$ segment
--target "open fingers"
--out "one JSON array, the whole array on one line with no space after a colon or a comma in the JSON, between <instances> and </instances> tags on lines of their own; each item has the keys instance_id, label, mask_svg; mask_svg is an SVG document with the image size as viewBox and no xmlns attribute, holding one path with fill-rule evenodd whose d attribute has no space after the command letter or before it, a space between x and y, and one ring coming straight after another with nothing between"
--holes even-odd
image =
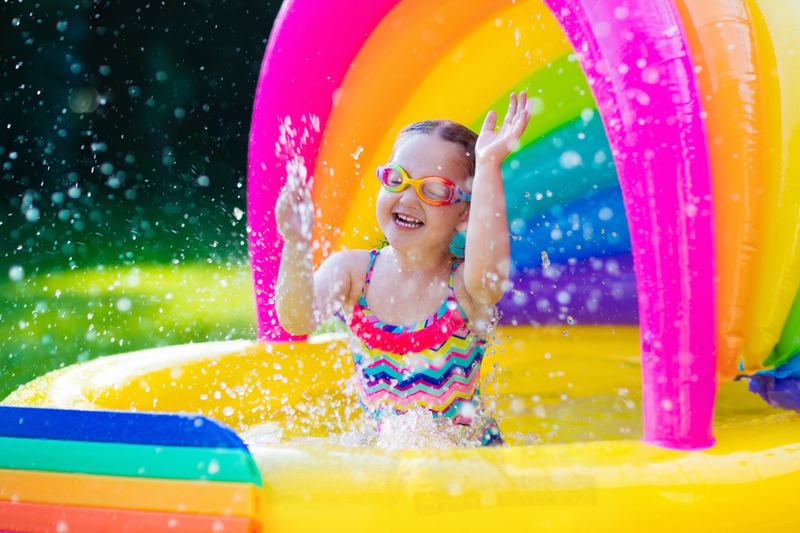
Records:
<instances>
[{"instance_id":1,"label":"open fingers","mask_svg":"<svg viewBox=\"0 0 800 533\"><path fill-rule=\"evenodd\" d=\"M499 133L502 137L512 126L514 118L517 112L517 96L515 93L511 93L509 100L509 105L500 128Z\"/></svg>"},{"instance_id":2,"label":"open fingers","mask_svg":"<svg viewBox=\"0 0 800 533\"><path fill-rule=\"evenodd\" d=\"M513 134L516 138L520 138L522 135L529 122L532 112L533 101L525 99L525 95L523 92L520 102L519 108L513 124Z\"/></svg>"},{"instance_id":3,"label":"open fingers","mask_svg":"<svg viewBox=\"0 0 800 533\"><path fill-rule=\"evenodd\" d=\"M512 92L509 98L509 106L505 116L503 125L510 125L517 113L518 107L518 101L516 93Z\"/></svg>"},{"instance_id":4,"label":"open fingers","mask_svg":"<svg viewBox=\"0 0 800 533\"><path fill-rule=\"evenodd\" d=\"M509 113L512 119L510 122L516 121L520 117L521 113L525 110L528 104L527 93L526 91L522 91L518 97L512 93L511 97L513 100L514 105L513 110L509 107Z\"/></svg>"},{"instance_id":5,"label":"open fingers","mask_svg":"<svg viewBox=\"0 0 800 533\"><path fill-rule=\"evenodd\" d=\"M297 205L308 202L311 202L311 197L308 185L299 176L291 174L287 176L286 182L279 196L278 201L285 205Z\"/></svg>"},{"instance_id":6,"label":"open fingers","mask_svg":"<svg viewBox=\"0 0 800 533\"><path fill-rule=\"evenodd\" d=\"M298 179L294 187L296 192L295 193L297 199L301 202L311 202L311 196L310 192L309 185L305 183L302 179Z\"/></svg>"},{"instance_id":7,"label":"open fingers","mask_svg":"<svg viewBox=\"0 0 800 533\"><path fill-rule=\"evenodd\" d=\"M517 139L521 138L522 135L528 124L530 117L530 111L525 107L516 118L515 122L513 126L513 136Z\"/></svg>"},{"instance_id":8,"label":"open fingers","mask_svg":"<svg viewBox=\"0 0 800 533\"><path fill-rule=\"evenodd\" d=\"M285 238L295 238L310 239L313 230L314 216L314 208L309 187L301 177L289 174L276 202L275 214L278 231Z\"/></svg>"},{"instance_id":9,"label":"open fingers","mask_svg":"<svg viewBox=\"0 0 800 533\"><path fill-rule=\"evenodd\" d=\"M497 114L494 110L490 110L487 114L481 129L480 133L489 132L494 132L495 128L496 128Z\"/></svg>"},{"instance_id":10,"label":"open fingers","mask_svg":"<svg viewBox=\"0 0 800 533\"><path fill-rule=\"evenodd\" d=\"M509 100L509 108L507 113L501 130L517 133L519 131L518 124L521 119L526 125L532 110L532 101L527 99L527 91L523 91L518 95L511 93ZM523 119L524 111L527 111L527 115ZM522 130L525 130L523 125Z\"/></svg>"},{"instance_id":11,"label":"open fingers","mask_svg":"<svg viewBox=\"0 0 800 533\"><path fill-rule=\"evenodd\" d=\"M529 102L526 91L522 91L519 96L517 111L519 113L527 109L529 105L532 105L532 101Z\"/></svg>"}]
</instances>

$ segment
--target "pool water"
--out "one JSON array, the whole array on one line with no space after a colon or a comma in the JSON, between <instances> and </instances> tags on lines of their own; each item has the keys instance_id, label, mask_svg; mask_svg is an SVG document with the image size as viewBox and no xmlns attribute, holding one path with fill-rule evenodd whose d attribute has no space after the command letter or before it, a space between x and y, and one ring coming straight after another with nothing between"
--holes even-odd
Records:
<instances>
[{"instance_id":1,"label":"pool water","mask_svg":"<svg viewBox=\"0 0 800 533\"><path fill-rule=\"evenodd\" d=\"M376 434L365 421L350 385L353 363L344 340L339 334L326 334L301 343L260 344L245 340L168 347L100 359L69 367L22 388L9 399L12 403L55 405L64 407L197 412L219 419L236 429L246 440L254 444L305 443L392 448L442 447L468 445L460 436L419 413L399 419L390 433ZM502 327L484 362L484 403L498 421L508 445L516 446L641 439L642 431L638 328L573 327L569 328ZM715 427L744 423L778 412L747 391L745 382L730 382L720 387Z\"/></svg>"}]
</instances>

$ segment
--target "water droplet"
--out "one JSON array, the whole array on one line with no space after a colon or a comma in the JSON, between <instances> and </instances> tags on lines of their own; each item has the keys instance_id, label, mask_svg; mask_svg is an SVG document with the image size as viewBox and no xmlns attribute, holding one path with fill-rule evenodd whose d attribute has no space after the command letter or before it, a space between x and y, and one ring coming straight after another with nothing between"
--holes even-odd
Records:
<instances>
[{"instance_id":1,"label":"water droplet","mask_svg":"<svg viewBox=\"0 0 800 533\"><path fill-rule=\"evenodd\" d=\"M20 265L14 265L10 267L8 272L9 280L13 282L19 282L23 280L25 275L24 268Z\"/></svg>"},{"instance_id":2,"label":"water droplet","mask_svg":"<svg viewBox=\"0 0 800 533\"><path fill-rule=\"evenodd\" d=\"M121 312L129 312L132 308L132 301L126 297L122 297L117 300L116 304L116 308Z\"/></svg>"},{"instance_id":3,"label":"water droplet","mask_svg":"<svg viewBox=\"0 0 800 533\"><path fill-rule=\"evenodd\" d=\"M613 218L613 210L608 207L604 207L599 210L598 214L598 218L603 221L607 221Z\"/></svg>"},{"instance_id":4,"label":"water droplet","mask_svg":"<svg viewBox=\"0 0 800 533\"><path fill-rule=\"evenodd\" d=\"M176 160L173 149L169 146L166 146L162 151L162 164L165 166L170 166L174 165Z\"/></svg>"},{"instance_id":5,"label":"water droplet","mask_svg":"<svg viewBox=\"0 0 800 533\"><path fill-rule=\"evenodd\" d=\"M27 222L33 223L38 221L40 216L40 210L33 206L29 206L25 211L25 218Z\"/></svg>"},{"instance_id":6,"label":"water droplet","mask_svg":"<svg viewBox=\"0 0 800 533\"><path fill-rule=\"evenodd\" d=\"M642 70L641 76L643 81L648 84L654 84L658 83L660 79L660 75L658 71L655 67L647 67Z\"/></svg>"},{"instance_id":7,"label":"water droplet","mask_svg":"<svg viewBox=\"0 0 800 533\"><path fill-rule=\"evenodd\" d=\"M542 98L534 96L535 97L531 98L532 104L531 115L534 116L542 114L545 110L545 102Z\"/></svg>"},{"instance_id":8,"label":"water droplet","mask_svg":"<svg viewBox=\"0 0 800 533\"><path fill-rule=\"evenodd\" d=\"M524 218L516 218L511 221L510 225L510 229L513 234L518 235L522 235L526 228L526 224Z\"/></svg>"},{"instance_id":9,"label":"water droplet","mask_svg":"<svg viewBox=\"0 0 800 533\"><path fill-rule=\"evenodd\" d=\"M582 165L582 159L580 155L577 151L572 150L568 150L563 152L559 158L559 165L563 168L567 170L574 168L578 166Z\"/></svg>"},{"instance_id":10,"label":"water droplet","mask_svg":"<svg viewBox=\"0 0 800 533\"><path fill-rule=\"evenodd\" d=\"M95 110L99 104L99 93L94 87L85 87L78 90L71 95L68 103L70 108L73 112L81 114L91 112Z\"/></svg>"}]
</instances>

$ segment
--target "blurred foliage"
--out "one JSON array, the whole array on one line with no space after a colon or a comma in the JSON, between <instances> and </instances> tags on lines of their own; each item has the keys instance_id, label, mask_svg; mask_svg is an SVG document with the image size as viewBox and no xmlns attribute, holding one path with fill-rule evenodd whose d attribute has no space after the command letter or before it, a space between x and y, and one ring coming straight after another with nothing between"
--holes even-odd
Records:
<instances>
[{"instance_id":1,"label":"blurred foliage","mask_svg":"<svg viewBox=\"0 0 800 533\"><path fill-rule=\"evenodd\" d=\"M253 101L262 57L279 2L244 0L188 0L164 2L5 0L0 11L0 126L0 398L26 380L58 367L102 355L170 344L256 335L247 256L246 211L247 145Z\"/></svg>"},{"instance_id":2,"label":"blurred foliage","mask_svg":"<svg viewBox=\"0 0 800 533\"><path fill-rule=\"evenodd\" d=\"M237 210L245 211L247 139L259 69L278 2L235 0L163 2L77 1L31 2L25 0L3 3L0 37L2 44L2 106L0 136L0 273L15 265L23 265L26 272L91 266L99 262L130 264L138 260L192 260L215 256L246 258L245 219Z\"/></svg>"}]
</instances>

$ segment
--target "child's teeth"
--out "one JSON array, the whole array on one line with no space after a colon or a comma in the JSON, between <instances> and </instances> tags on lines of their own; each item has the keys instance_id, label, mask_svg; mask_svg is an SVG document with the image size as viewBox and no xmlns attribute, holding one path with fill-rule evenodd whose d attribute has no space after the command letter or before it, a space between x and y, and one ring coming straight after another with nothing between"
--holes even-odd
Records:
<instances>
[{"instance_id":1,"label":"child's teeth","mask_svg":"<svg viewBox=\"0 0 800 533\"><path fill-rule=\"evenodd\" d=\"M400 214L396 215L398 223L405 226L410 227L416 227L422 224L421 222L415 219L406 217Z\"/></svg>"}]
</instances>

